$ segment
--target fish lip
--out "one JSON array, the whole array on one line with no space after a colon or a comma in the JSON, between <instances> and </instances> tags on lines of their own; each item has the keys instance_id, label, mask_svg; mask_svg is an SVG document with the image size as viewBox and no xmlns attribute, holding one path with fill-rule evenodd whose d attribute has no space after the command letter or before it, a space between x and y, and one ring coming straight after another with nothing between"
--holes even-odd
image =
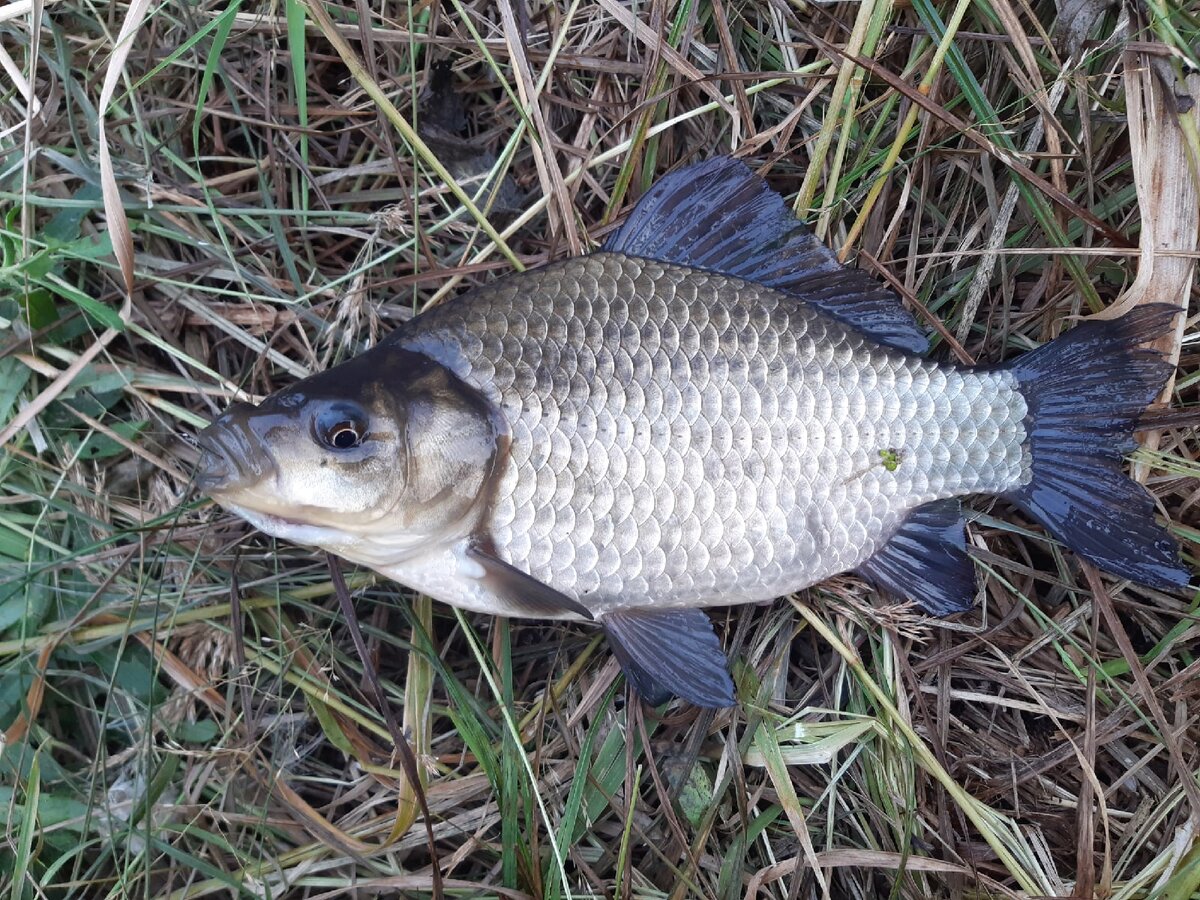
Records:
<instances>
[{"instance_id":1,"label":"fish lip","mask_svg":"<svg viewBox=\"0 0 1200 900\"><path fill-rule=\"evenodd\" d=\"M196 440L200 452L195 483L200 490L210 492L229 481L233 473L231 463L226 453L217 441L212 433L214 425L210 425L200 432Z\"/></svg>"},{"instance_id":2,"label":"fish lip","mask_svg":"<svg viewBox=\"0 0 1200 900\"><path fill-rule=\"evenodd\" d=\"M219 492L220 487L228 481L230 477L229 470L220 465L213 465L210 461L210 456L202 456L200 464L203 468L198 473L195 480L196 487L201 491L208 494Z\"/></svg>"}]
</instances>

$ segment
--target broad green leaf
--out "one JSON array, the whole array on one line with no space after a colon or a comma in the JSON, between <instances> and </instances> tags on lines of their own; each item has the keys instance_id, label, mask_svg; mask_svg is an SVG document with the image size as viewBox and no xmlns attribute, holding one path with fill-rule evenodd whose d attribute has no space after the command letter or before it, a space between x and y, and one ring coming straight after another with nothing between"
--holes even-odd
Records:
<instances>
[{"instance_id":1,"label":"broad green leaf","mask_svg":"<svg viewBox=\"0 0 1200 900\"><path fill-rule=\"evenodd\" d=\"M101 190L98 184L86 183L73 195L74 204L63 207L56 212L43 227L41 237L50 244L64 245L79 241L82 223L101 203ZM88 243L108 245L108 252L111 253L111 244L105 231L99 242L90 239Z\"/></svg>"},{"instance_id":2,"label":"broad green leaf","mask_svg":"<svg viewBox=\"0 0 1200 900\"><path fill-rule=\"evenodd\" d=\"M124 323L116 311L78 290L53 273L49 273L43 278L36 282L63 298L77 305L86 313L108 328L118 331L124 331Z\"/></svg>"},{"instance_id":3,"label":"broad green leaf","mask_svg":"<svg viewBox=\"0 0 1200 900\"><path fill-rule=\"evenodd\" d=\"M50 292L43 288L37 288L21 295L20 300L25 320L31 329L36 330L41 329L52 324L59 319L59 315Z\"/></svg>"},{"instance_id":4,"label":"broad green leaf","mask_svg":"<svg viewBox=\"0 0 1200 900\"><path fill-rule=\"evenodd\" d=\"M11 356L0 358L0 422L7 422L12 416L16 406L16 401L28 382L32 371L17 359Z\"/></svg>"}]
</instances>

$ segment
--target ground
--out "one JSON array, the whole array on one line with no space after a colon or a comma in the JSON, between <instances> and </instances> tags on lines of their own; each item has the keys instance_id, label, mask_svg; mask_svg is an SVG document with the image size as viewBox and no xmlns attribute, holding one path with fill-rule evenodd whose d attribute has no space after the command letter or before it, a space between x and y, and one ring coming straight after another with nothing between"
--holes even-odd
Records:
<instances>
[{"instance_id":1,"label":"ground","mask_svg":"<svg viewBox=\"0 0 1200 900\"><path fill-rule=\"evenodd\" d=\"M837 253L891 285L935 336L935 357L994 363L1043 343L1082 316L1153 300L1187 306L1195 287L1200 27L1194 13L1163 4L936 2L481 2L90 3L42 0L0 6L0 249L0 821L0 883L11 897L398 896L611 897L1193 897L1200 888L1200 705L1196 592L1147 590L1091 570L1002 502L975 501L969 531L982 587L975 611L946 621L929 620L846 577L768 606L717 611L713 620L734 663L740 705L714 714L680 704L655 713L630 702L612 655L588 628L460 615L356 571L345 572L378 697L322 555L261 537L193 491L191 435L235 397L258 397L369 345L414 311L500 275L595 247L659 174L719 152L745 157ZM1167 401L1149 412L1131 465L1194 567L1198 541L1198 355L1191 325L1159 342L1180 368ZM416 749L424 789L415 792L393 747L402 730ZM442 884L437 886L419 793L427 804Z\"/></svg>"}]
</instances>

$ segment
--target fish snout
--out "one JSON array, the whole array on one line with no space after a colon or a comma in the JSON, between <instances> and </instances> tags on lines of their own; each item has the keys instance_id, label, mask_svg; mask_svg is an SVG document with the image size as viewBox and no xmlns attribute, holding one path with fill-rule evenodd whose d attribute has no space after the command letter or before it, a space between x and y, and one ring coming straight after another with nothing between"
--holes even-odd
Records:
<instances>
[{"instance_id":1,"label":"fish snout","mask_svg":"<svg viewBox=\"0 0 1200 900\"><path fill-rule=\"evenodd\" d=\"M196 485L201 491L208 492L215 488L219 488L228 479L230 468L228 461L221 449L214 442L206 441L202 432L199 443L201 453L196 476Z\"/></svg>"},{"instance_id":2,"label":"fish snout","mask_svg":"<svg viewBox=\"0 0 1200 900\"><path fill-rule=\"evenodd\" d=\"M197 442L201 451L196 480L197 487L208 494L223 493L251 487L275 468L269 453L247 424L246 417L255 409L247 404L237 403L198 434Z\"/></svg>"}]
</instances>

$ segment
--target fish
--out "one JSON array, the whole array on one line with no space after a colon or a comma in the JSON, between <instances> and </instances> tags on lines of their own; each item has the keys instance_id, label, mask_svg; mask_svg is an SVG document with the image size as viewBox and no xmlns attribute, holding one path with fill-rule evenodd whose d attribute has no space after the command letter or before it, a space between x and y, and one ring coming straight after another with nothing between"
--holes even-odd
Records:
<instances>
[{"instance_id":1,"label":"fish","mask_svg":"<svg viewBox=\"0 0 1200 900\"><path fill-rule=\"evenodd\" d=\"M235 403L199 434L198 486L221 506L274 537L323 549L445 603L481 614L590 621L603 629L631 687L654 706L675 696L707 709L736 704L728 663L705 608L770 601L849 571L939 617L969 610L976 599L976 576L966 542L962 499L972 494L1004 497L1081 557L1118 576L1162 590L1184 586L1191 577L1148 492L1121 470L1138 418L1163 388L1173 368L1143 344L1166 330L1179 310L1163 304L1143 306L1117 319L1085 321L1009 362L972 368L928 358L929 337L892 291L861 270L842 265L744 162L719 156L669 173L653 185L597 251L499 278L418 314L358 356L275 392L257 405Z\"/></svg>"}]
</instances>

